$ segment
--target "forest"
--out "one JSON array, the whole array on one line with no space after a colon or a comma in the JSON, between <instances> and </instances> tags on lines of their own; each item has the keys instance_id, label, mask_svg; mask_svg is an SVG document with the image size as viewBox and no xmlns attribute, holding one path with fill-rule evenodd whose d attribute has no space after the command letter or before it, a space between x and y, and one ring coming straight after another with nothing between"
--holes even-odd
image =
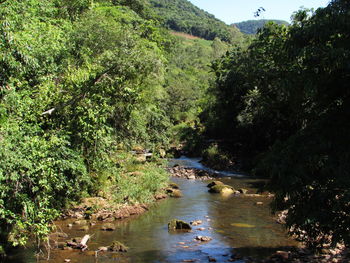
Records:
<instances>
[{"instance_id":1,"label":"forest","mask_svg":"<svg viewBox=\"0 0 350 263\"><path fill-rule=\"evenodd\" d=\"M136 0L28 0L12 1L0 1L0 256L13 247L26 245L34 239L39 243L53 231L53 223L64 211L80 203L84 198L102 197L117 206L152 203L169 182L169 175L164 168L166 155L171 158L174 148L180 148L189 155L202 156L205 163L215 168L236 168L257 177L267 179L263 189L275 194L271 207L273 212L287 211L285 226L295 238L316 249L326 243L335 246L340 243L350 246L350 127L348 123L350 112L348 84L350 80L350 3L345 0L334 0L326 7L313 10L302 9L294 13L292 24L268 22L256 29L256 35L250 36L239 26L229 26L185 0ZM152 152L152 158L147 162L138 160L132 152ZM173 31L188 33L188 37L177 36Z\"/></svg>"},{"instance_id":2,"label":"forest","mask_svg":"<svg viewBox=\"0 0 350 263\"><path fill-rule=\"evenodd\" d=\"M257 20L250 20L237 23L233 24L233 26L236 26L242 33L249 34L255 34L257 33L259 29L263 28L267 23L271 22L275 23L279 25L288 25L290 24L286 21L280 20L272 20L264 19L261 19Z\"/></svg>"}]
</instances>

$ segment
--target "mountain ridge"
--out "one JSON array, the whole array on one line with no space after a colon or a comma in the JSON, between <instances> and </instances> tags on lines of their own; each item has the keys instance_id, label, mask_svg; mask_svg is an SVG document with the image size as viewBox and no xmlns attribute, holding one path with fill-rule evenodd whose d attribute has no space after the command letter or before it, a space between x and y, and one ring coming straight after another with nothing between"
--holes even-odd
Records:
<instances>
[{"instance_id":1,"label":"mountain ridge","mask_svg":"<svg viewBox=\"0 0 350 263\"><path fill-rule=\"evenodd\" d=\"M287 21L274 19L261 19L257 20L248 20L236 23L231 24L231 26L234 26L238 28L242 33L250 35L255 34L257 33L258 29L264 27L265 24L269 22L273 22L278 24L281 25L289 25L289 23Z\"/></svg>"}]
</instances>

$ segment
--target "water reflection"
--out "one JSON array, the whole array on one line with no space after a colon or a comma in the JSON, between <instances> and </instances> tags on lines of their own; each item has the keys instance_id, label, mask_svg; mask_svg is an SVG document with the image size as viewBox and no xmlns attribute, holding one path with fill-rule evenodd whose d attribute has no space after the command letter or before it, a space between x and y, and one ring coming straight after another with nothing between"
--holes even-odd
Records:
<instances>
[{"instance_id":1,"label":"water reflection","mask_svg":"<svg viewBox=\"0 0 350 263\"><path fill-rule=\"evenodd\" d=\"M184 197L179 199L168 199L155 204L147 213L132 219L116 222L117 229L112 232L100 231L101 223L91 227L88 233L93 235L89 246L90 252L68 251L59 250L52 252L50 262L57 263L69 258L72 263L79 262L93 263L126 262L140 263L149 262L180 262L195 259L199 262L208 262L208 256L213 257L219 262L227 262L231 253L238 253L248 256L262 257L281 247L298 245L288 238L281 226L275 223L270 214L268 206L269 201L268 197L240 197L234 196L225 198L218 195L208 193L207 182L194 181L178 178L173 178L174 182L180 185ZM202 220L203 224L193 228L193 232L176 234L168 232L167 223L174 218L180 219L185 221ZM246 188L252 194L257 190L251 187L260 181L246 177L223 177L222 181L237 188ZM100 246L109 246L114 240L118 240L129 246L129 253L100 253L96 259L94 251ZM18 250L13 259L7 259L7 263L11 262L29 263L36 262L33 250ZM196 168L203 169L198 159L181 158L180 160L172 161L172 166L176 163ZM67 233L72 237L85 235L80 230L67 228L68 221L58 222L63 231ZM197 235L213 237L212 241L202 243L194 240ZM254 205L258 202L264 202L261 206ZM247 224L254 227L238 227ZM202 227L205 230L197 230Z\"/></svg>"}]
</instances>

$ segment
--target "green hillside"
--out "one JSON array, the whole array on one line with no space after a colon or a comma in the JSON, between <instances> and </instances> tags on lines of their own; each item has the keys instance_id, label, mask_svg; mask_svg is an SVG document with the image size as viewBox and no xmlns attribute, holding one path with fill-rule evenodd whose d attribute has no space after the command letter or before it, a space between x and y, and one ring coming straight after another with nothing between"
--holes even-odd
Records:
<instances>
[{"instance_id":1,"label":"green hillside","mask_svg":"<svg viewBox=\"0 0 350 263\"><path fill-rule=\"evenodd\" d=\"M235 42L238 40L242 39L242 33L235 27L230 27L223 22L216 18L214 16L195 6L187 0L149 0L153 10L163 19L166 26L173 30L183 32L209 40L217 38L227 42Z\"/></svg>"},{"instance_id":2,"label":"green hillside","mask_svg":"<svg viewBox=\"0 0 350 263\"><path fill-rule=\"evenodd\" d=\"M238 23L233 24L233 26L237 27L242 33L249 34L256 34L259 28L265 27L264 26L265 24L269 22L273 22L279 25L289 25L289 23L283 20L275 20L261 19L259 20L251 20L245 21Z\"/></svg>"}]
</instances>

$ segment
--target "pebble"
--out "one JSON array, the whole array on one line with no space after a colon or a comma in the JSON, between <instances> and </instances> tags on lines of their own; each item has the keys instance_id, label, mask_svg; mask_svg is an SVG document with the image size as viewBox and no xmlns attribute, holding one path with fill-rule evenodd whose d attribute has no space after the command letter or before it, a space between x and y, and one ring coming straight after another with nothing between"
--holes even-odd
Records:
<instances>
[{"instance_id":1,"label":"pebble","mask_svg":"<svg viewBox=\"0 0 350 263\"><path fill-rule=\"evenodd\" d=\"M203 242L207 242L212 240L212 238L207 236L196 236L195 239L196 240Z\"/></svg>"},{"instance_id":2,"label":"pebble","mask_svg":"<svg viewBox=\"0 0 350 263\"><path fill-rule=\"evenodd\" d=\"M195 226L199 225L203 223L201 220L196 220L189 223L194 226Z\"/></svg>"}]
</instances>

